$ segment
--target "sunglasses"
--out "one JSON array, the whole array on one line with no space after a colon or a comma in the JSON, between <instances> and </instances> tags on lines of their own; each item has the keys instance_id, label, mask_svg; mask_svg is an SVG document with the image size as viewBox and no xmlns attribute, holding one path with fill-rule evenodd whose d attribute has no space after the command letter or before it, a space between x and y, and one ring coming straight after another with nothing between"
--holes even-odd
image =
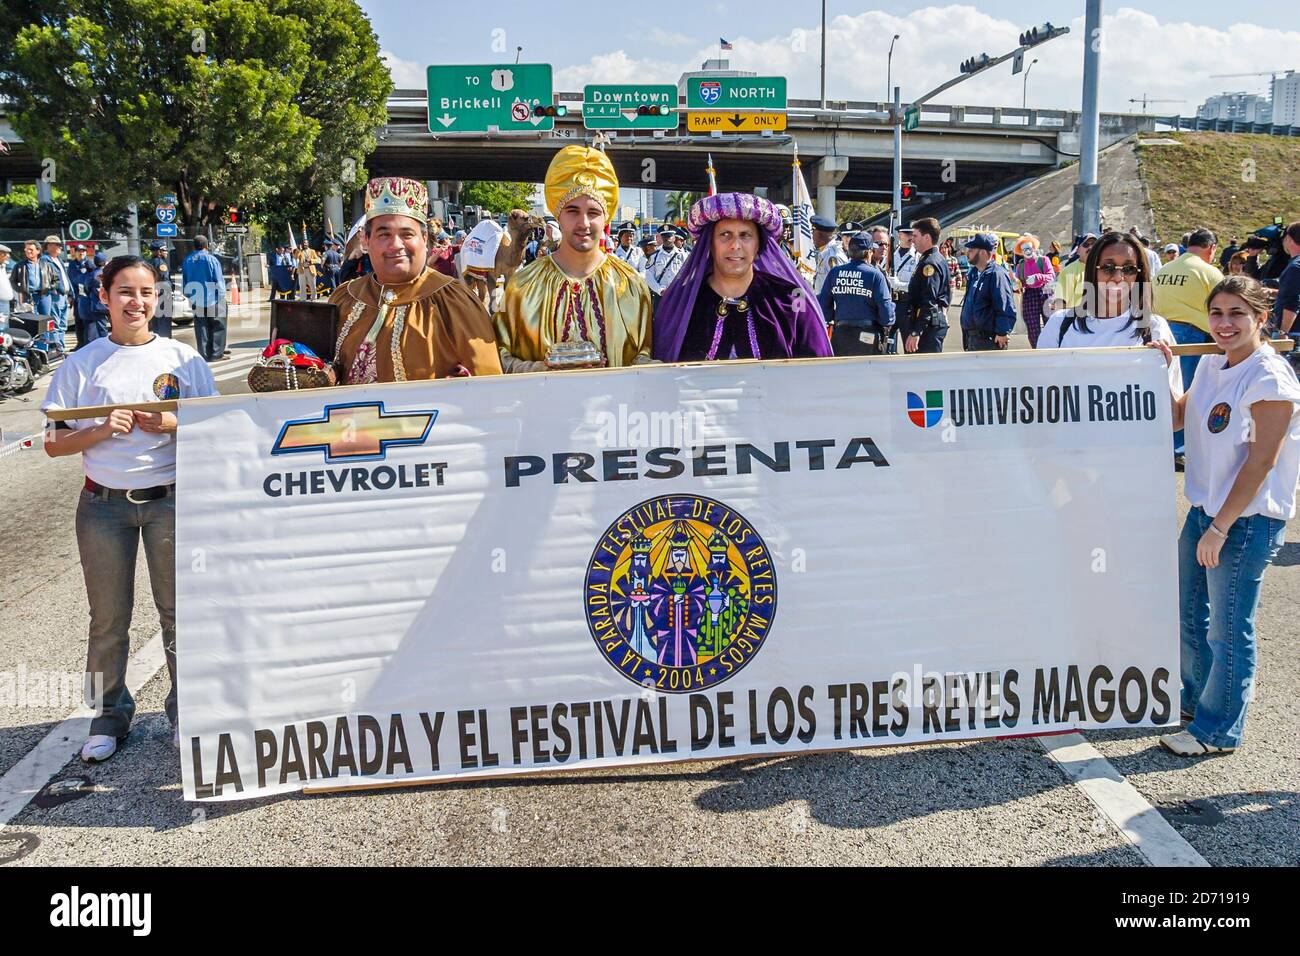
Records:
<instances>
[{"instance_id":1,"label":"sunglasses","mask_svg":"<svg viewBox=\"0 0 1300 956\"><path fill-rule=\"evenodd\" d=\"M1107 277L1113 277L1117 274L1121 274L1126 278L1131 278L1136 277L1139 273L1138 267L1131 265L1118 266L1110 263L1098 265L1098 271Z\"/></svg>"}]
</instances>

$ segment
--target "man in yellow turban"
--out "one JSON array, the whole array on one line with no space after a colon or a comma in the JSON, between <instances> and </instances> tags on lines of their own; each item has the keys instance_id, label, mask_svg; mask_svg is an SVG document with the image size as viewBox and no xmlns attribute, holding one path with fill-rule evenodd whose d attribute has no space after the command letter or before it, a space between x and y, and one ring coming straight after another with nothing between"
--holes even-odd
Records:
<instances>
[{"instance_id":1,"label":"man in yellow turban","mask_svg":"<svg viewBox=\"0 0 1300 956\"><path fill-rule=\"evenodd\" d=\"M366 188L364 230L373 271L339 286L329 298L339 308L335 362L341 384L361 384L501 373L491 317L464 284L439 273L429 266L427 190L423 182L386 176L369 181Z\"/></svg>"},{"instance_id":2,"label":"man in yellow turban","mask_svg":"<svg viewBox=\"0 0 1300 956\"><path fill-rule=\"evenodd\" d=\"M600 244L608 222L617 207L618 182L612 165L603 151L572 145L557 152L545 177L545 203L558 221L561 234L559 246L551 255L540 257L514 274L508 283L494 324L503 368L508 373L579 367L623 367L651 361L651 298L644 279L631 265L603 251Z\"/></svg>"}]
</instances>

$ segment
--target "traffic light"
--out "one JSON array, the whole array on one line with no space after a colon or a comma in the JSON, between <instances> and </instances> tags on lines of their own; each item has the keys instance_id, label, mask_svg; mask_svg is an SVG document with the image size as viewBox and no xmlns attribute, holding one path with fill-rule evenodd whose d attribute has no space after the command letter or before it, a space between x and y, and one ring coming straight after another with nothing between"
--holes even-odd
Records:
<instances>
[{"instance_id":1,"label":"traffic light","mask_svg":"<svg viewBox=\"0 0 1300 956\"><path fill-rule=\"evenodd\" d=\"M1052 39L1069 31L1065 28L1055 27L1048 22L1021 33L1019 39L1020 45L1026 47L1033 46Z\"/></svg>"},{"instance_id":2,"label":"traffic light","mask_svg":"<svg viewBox=\"0 0 1300 956\"><path fill-rule=\"evenodd\" d=\"M540 117L561 117L567 115L567 107L563 105L544 105L539 103L533 110L533 115Z\"/></svg>"},{"instance_id":3,"label":"traffic light","mask_svg":"<svg viewBox=\"0 0 1300 956\"><path fill-rule=\"evenodd\" d=\"M665 116L669 114L669 107L660 105L642 105L637 107L637 114L640 116Z\"/></svg>"},{"instance_id":4,"label":"traffic light","mask_svg":"<svg viewBox=\"0 0 1300 956\"><path fill-rule=\"evenodd\" d=\"M983 68L990 62L991 58L987 53L981 53L962 62L960 68L960 72L966 74L974 73Z\"/></svg>"},{"instance_id":5,"label":"traffic light","mask_svg":"<svg viewBox=\"0 0 1300 956\"><path fill-rule=\"evenodd\" d=\"M915 185L909 182L903 182L901 185L900 194L901 200L905 202L913 200L916 195L916 189Z\"/></svg>"},{"instance_id":6,"label":"traffic light","mask_svg":"<svg viewBox=\"0 0 1300 956\"><path fill-rule=\"evenodd\" d=\"M239 225L240 213L237 207L231 206L228 210L227 220L229 225Z\"/></svg>"}]
</instances>

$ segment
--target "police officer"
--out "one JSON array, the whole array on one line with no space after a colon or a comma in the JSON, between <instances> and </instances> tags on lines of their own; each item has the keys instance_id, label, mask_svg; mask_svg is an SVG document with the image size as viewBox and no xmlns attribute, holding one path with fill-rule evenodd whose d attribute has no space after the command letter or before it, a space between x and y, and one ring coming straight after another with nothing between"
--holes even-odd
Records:
<instances>
[{"instance_id":1,"label":"police officer","mask_svg":"<svg viewBox=\"0 0 1300 956\"><path fill-rule=\"evenodd\" d=\"M150 330L161 337L172 338L172 321L174 314L171 274L169 270L167 244L162 240L153 240L149 245L151 261L159 276L159 280L156 290L156 311L150 323Z\"/></svg>"},{"instance_id":2,"label":"police officer","mask_svg":"<svg viewBox=\"0 0 1300 956\"><path fill-rule=\"evenodd\" d=\"M649 235L640 240L639 245L642 256L639 270L643 278L645 277L651 260L658 250L658 242L653 235Z\"/></svg>"},{"instance_id":3,"label":"police officer","mask_svg":"<svg viewBox=\"0 0 1300 956\"><path fill-rule=\"evenodd\" d=\"M660 248L648 262L645 273L645 278L651 293L652 305L656 310L662 293L676 277L685 261L686 255L677 248L674 239L677 231L668 223L659 229Z\"/></svg>"},{"instance_id":4,"label":"police officer","mask_svg":"<svg viewBox=\"0 0 1300 956\"><path fill-rule=\"evenodd\" d=\"M960 318L964 351L998 350L1007 348L1008 338L1017 320L1011 278L1005 267L995 261L994 256L997 245L996 237L982 233L974 236L966 243L965 248L972 267L962 306Z\"/></svg>"},{"instance_id":5,"label":"police officer","mask_svg":"<svg viewBox=\"0 0 1300 956\"><path fill-rule=\"evenodd\" d=\"M325 239L325 251L322 257L323 280L326 287L325 292L331 293L338 288L340 274L343 262L338 242L332 239Z\"/></svg>"},{"instance_id":6,"label":"police officer","mask_svg":"<svg viewBox=\"0 0 1300 956\"><path fill-rule=\"evenodd\" d=\"M88 287L95 269L94 263L88 254L88 248L82 244L78 243L70 246L72 257L68 267L70 280L74 289L74 297L73 306L78 350L91 339L88 328L93 308Z\"/></svg>"},{"instance_id":7,"label":"police officer","mask_svg":"<svg viewBox=\"0 0 1300 956\"><path fill-rule=\"evenodd\" d=\"M895 311L886 276L878 267L867 261L868 255L875 250L877 245L869 233L859 232L849 239L848 248L849 262L832 268L818 297L825 318L832 329L831 338L832 349L835 355L883 354L886 342L891 338L895 322ZM873 342L865 341L869 334L875 338Z\"/></svg>"},{"instance_id":8,"label":"police officer","mask_svg":"<svg viewBox=\"0 0 1300 956\"><path fill-rule=\"evenodd\" d=\"M813 287L815 293L820 294L832 269L849 261L842 243L837 240L837 226L834 221L819 215L813 215L810 220L813 232L813 241L816 252L816 260L817 264Z\"/></svg>"},{"instance_id":9,"label":"police officer","mask_svg":"<svg viewBox=\"0 0 1300 956\"><path fill-rule=\"evenodd\" d=\"M900 333L904 338L904 350L909 353L941 353L948 328L946 311L951 299L950 275L946 261L937 248L941 233L939 220L929 217L911 222L912 244L918 255L918 260L908 287L909 310L904 316Z\"/></svg>"},{"instance_id":10,"label":"police officer","mask_svg":"<svg viewBox=\"0 0 1300 956\"><path fill-rule=\"evenodd\" d=\"M617 236L618 244L613 253L616 257L623 260L634 269L641 272L644 261L641 251L633 242L636 235L636 227L630 222L625 222L618 230Z\"/></svg>"},{"instance_id":11,"label":"police officer","mask_svg":"<svg viewBox=\"0 0 1300 956\"><path fill-rule=\"evenodd\" d=\"M850 240L865 228L862 223L851 221L847 221L839 226L839 235L842 246L847 256L849 247Z\"/></svg>"},{"instance_id":12,"label":"police officer","mask_svg":"<svg viewBox=\"0 0 1300 956\"><path fill-rule=\"evenodd\" d=\"M896 312L900 316L909 315L910 301L907 293L912 276L919 261L919 256L912 244L912 228L903 227L897 230L897 245L892 257L891 267L887 275L894 299ZM890 354L897 354L897 336L891 336L889 348Z\"/></svg>"}]
</instances>

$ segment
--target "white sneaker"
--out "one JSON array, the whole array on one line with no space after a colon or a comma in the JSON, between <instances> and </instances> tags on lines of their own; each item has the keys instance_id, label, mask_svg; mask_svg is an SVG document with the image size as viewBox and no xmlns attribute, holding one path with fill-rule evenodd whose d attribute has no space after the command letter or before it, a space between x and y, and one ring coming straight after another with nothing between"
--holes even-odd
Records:
<instances>
[{"instance_id":1,"label":"white sneaker","mask_svg":"<svg viewBox=\"0 0 1300 956\"><path fill-rule=\"evenodd\" d=\"M1181 731L1177 733L1163 736L1159 740L1161 745L1175 754L1186 757L1220 753L1230 753L1236 748L1222 748L1204 743L1187 731Z\"/></svg>"},{"instance_id":2,"label":"white sneaker","mask_svg":"<svg viewBox=\"0 0 1300 956\"><path fill-rule=\"evenodd\" d=\"M85 763L107 761L117 750L117 739L107 735L91 735L82 748L80 756Z\"/></svg>"}]
</instances>

